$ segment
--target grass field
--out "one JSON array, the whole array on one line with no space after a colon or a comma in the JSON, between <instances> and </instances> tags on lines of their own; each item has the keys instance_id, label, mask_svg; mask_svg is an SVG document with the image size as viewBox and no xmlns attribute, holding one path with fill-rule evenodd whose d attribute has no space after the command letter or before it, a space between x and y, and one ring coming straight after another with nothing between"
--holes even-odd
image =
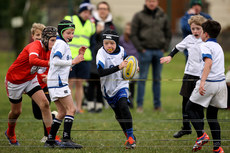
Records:
<instances>
[{"instance_id":1,"label":"grass field","mask_svg":"<svg viewBox=\"0 0 230 153\"><path fill-rule=\"evenodd\" d=\"M134 126L134 133L137 138L137 148L134 150L126 150L124 147L125 138L117 122L114 118L114 114L111 109L104 109L102 113L97 114L87 113L76 115L75 118L72 132L72 136L77 143L81 144L85 147L80 150L72 150L68 149L64 150L58 149L51 149L43 148L43 144L39 141L43 136L43 130L41 121L35 120L32 113L31 105L31 101L25 94L23 97L23 111L17 123L16 130L17 138L21 145L20 147L11 147L5 137L4 133L7 128L7 116L10 109L10 105L5 91L4 82L4 78L7 70L15 58L12 53L0 53L0 134L0 153L7 153L13 152L17 153L46 152L46 153L63 152L67 153L72 152L102 153L119 152L155 153L190 153L196 139L196 135L194 129L192 134L179 139L172 138L172 135L182 126L181 121L181 96L178 94L181 86L181 80L183 73L185 62L182 54L178 54L171 63L163 66L162 81L162 102L163 112L154 112L153 108L151 86L151 77L150 75L147 82L144 106L144 113L138 114L135 109L130 110L133 116ZM222 143L225 153L230 153L230 111L222 110L219 113L219 119L222 130ZM205 153L212 152L212 143L211 141L203 147L200 153ZM226 69L230 64L230 53L225 55L226 59ZM211 134L207 123L205 120L205 130L211 138ZM63 126L59 130L59 135L62 135ZM56 108L52 102L51 109L53 110Z\"/></svg>"}]
</instances>

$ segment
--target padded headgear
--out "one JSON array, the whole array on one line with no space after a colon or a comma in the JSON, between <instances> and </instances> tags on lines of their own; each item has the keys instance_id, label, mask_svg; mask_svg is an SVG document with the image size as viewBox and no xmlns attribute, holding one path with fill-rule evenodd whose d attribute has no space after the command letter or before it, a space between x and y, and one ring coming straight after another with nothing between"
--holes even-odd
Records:
<instances>
[{"instance_id":1,"label":"padded headgear","mask_svg":"<svg viewBox=\"0 0 230 153\"><path fill-rule=\"evenodd\" d=\"M58 25L58 33L60 37L64 40L63 35L62 34L64 30L71 28L75 29L75 26L71 21L67 20L62 20Z\"/></svg>"},{"instance_id":2,"label":"padded headgear","mask_svg":"<svg viewBox=\"0 0 230 153\"><path fill-rule=\"evenodd\" d=\"M114 40L118 46L119 42L119 37L117 33L115 31L111 30L108 30L104 32L103 35L103 40L106 39L110 40Z\"/></svg>"},{"instance_id":3,"label":"padded headgear","mask_svg":"<svg viewBox=\"0 0 230 153\"><path fill-rule=\"evenodd\" d=\"M119 35L117 34L118 33L112 30L108 30L103 33L103 37L102 37L104 42L105 39L110 40L112 40L116 42L116 47L115 52L120 50L120 47L118 46L119 44Z\"/></svg>"},{"instance_id":4,"label":"padded headgear","mask_svg":"<svg viewBox=\"0 0 230 153\"><path fill-rule=\"evenodd\" d=\"M48 50L49 50L48 46L49 42L49 39L52 37L56 37L57 35L57 28L52 26L48 26L44 28L42 32L42 36L41 40L44 45L47 51Z\"/></svg>"}]
</instances>

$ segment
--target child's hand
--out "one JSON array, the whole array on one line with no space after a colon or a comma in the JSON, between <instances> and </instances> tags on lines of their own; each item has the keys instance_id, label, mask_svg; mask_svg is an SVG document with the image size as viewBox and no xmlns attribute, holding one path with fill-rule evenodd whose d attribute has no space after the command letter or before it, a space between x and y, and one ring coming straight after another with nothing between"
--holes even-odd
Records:
<instances>
[{"instance_id":1,"label":"child's hand","mask_svg":"<svg viewBox=\"0 0 230 153\"><path fill-rule=\"evenodd\" d=\"M84 55L80 54L72 60L72 65L78 64L79 63L83 61L84 61Z\"/></svg>"},{"instance_id":2,"label":"child's hand","mask_svg":"<svg viewBox=\"0 0 230 153\"><path fill-rule=\"evenodd\" d=\"M199 90L200 95L204 96L205 95L205 91L207 90L204 89L205 81L202 81L201 79Z\"/></svg>"},{"instance_id":3,"label":"child's hand","mask_svg":"<svg viewBox=\"0 0 230 153\"><path fill-rule=\"evenodd\" d=\"M129 61L125 60L119 65L119 68L120 70L127 66L128 62Z\"/></svg>"},{"instance_id":4,"label":"child's hand","mask_svg":"<svg viewBox=\"0 0 230 153\"><path fill-rule=\"evenodd\" d=\"M168 56L160 58L160 62L161 64L166 63L167 64L171 61L172 57L171 56Z\"/></svg>"},{"instance_id":5,"label":"child's hand","mask_svg":"<svg viewBox=\"0 0 230 153\"><path fill-rule=\"evenodd\" d=\"M79 55L84 55L85 51L87 48L88 47L82 46L79 50Z\"/></svg>"},{"instance_id":6,"label":"child's hand","mask_svg":"<svg viewBox=\"0 0 230 153\"><path fill-rule=\"evenodd\" d=\"M42 75L42 81L45 83L47 83L47 75L43 74L45 75Z\"/></svg>"},{"instance_id":7,"label":"child's hand","mask_svg":"<svg viewBox=\"0 0 230 153\"><path fill-rule=\"evenodd\" d=\"M189 14L196 14L196 10L192 8L191 8L186 12Z\"/></svg>"}]
</instances>

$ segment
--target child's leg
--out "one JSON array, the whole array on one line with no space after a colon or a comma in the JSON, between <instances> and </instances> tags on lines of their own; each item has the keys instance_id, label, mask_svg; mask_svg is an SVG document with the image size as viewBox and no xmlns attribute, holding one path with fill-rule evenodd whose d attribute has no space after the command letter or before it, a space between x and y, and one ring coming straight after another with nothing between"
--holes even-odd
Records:
<instances>
[{"instance_id":1,"label":"child's leg","mask_svg":"<svg viewBox=\"0 0 230 153\"><path fill-rule=\"evenodd\" d=\"M186 130L190 130L191 128L189 121L189 117L188 114L185 109L186 109L186 106L189 100L189 98L183 96L182 107L183 121L183 129Z\"/></svg>"},{"instance_id":2,"label":"child's leg","mask_svg":"<svg viewBox=\"0 0 230 153\"><path fill-rule=\"evenodd\" d=\"M130 112L129 109L127 101L127 98L120 98L118 102L117 103L116 108L114 110L117 118L119 118L118 122L119 122L123 130L127 135L127 138L132 137L134 140L133 132L132 117Z\"/></svg>"},{"instance_id":3,"label":"child's leg","mask_svg":"<svg viewBox=\"0 0 230 153\"><path fill-rule=\"evenodd\" d=\"M189 98L183 96L182 107L183 123L182 129L174 134L173 137L175 138L179 138L185 135L191 134L192 133L189 117L188 112L186 112L186 106L189 100Z\"/></svg>"},{"instance_id":4,"label":"child's leg","mask_svg":"<svg viewBox=\"0 0 230 153\"><path fill-rule=\"evenodd\" d=\"M187 105L186 107L186 111L188 114L192 124L194 127L197 133L197 137L201 137L203 135L204 123L204 116L203 107L200 105L194 103L189 100Z\"/></svg>"},{"instance_id":5,"label":"child's leg","mask_svg":"<svg viewBox=\"0 0 230 153\"><path fill-rule=\"evenodd\" d=\"M60 103L62 104L65 109L66 115L65 114L64 124L63 139L63 140L67 140L71 139L71 132L72 126L74 119L74 115L76 111L76 108L73 102L72 97L73 96L69 95L65 97L59 99Z\"/></svg>"},{"instance_id":6,"label":"child's leg","mask_svg":"<svg viewBox=\"0 0 230 153\"><path fill-rule=\"evenodd\" d=\"M65 109L61 103L59 102L61 101L56 101L55 104L57 108L58 113L57 117L53 119L53 123L49 134L48 136L49 140L54 141L58 130L66 113L65 110Z\"/></svg>"},{"instance_id":7,"label":"child's leg","mask_svg":"<svg viewBox=\"0 0 230 153\"><path fill-rule=\"evenodd\" d=\"M221 147L221 131L220 126L217 119L218 112L218 108L211 106L210 105L207 109L207 120L210 127L213 139L213 150L215 150L219 148L220 145Z\"/></svg>"}]
</instances>

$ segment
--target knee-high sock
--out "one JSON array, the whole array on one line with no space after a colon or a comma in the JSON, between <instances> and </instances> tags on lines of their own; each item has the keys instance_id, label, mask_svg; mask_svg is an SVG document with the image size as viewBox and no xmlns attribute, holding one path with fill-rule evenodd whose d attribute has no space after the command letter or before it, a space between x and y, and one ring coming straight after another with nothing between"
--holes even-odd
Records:
<instances>
[{"instance_id":1,"label":"knee-high sock","mask_svg":"<svg viewBox=\"0 0 230 153\"><path fill-rule=\"evenodd\" d=\"M115 112L116 118L118 121L120 125L123 130L127 135L127 138L131 136L132 137L134 138L133 134L132 123L132 117L130 112L129 109L127 102L127 98L120 98L118 102L117 103L115 108L113 108L114 112Z\"/></svg>"},{"instance_id":2,"label":"knee-high sock","mask_svg":"<svg viewBox=\"0 0 230 153\"><path fill-rule=\"evenodd\" d=\"M59 120L55 118L53 121L53 123L51 127L51 129L49 133L48 138L50 140L55 140L56 135L59 128L62 122L62 120Z\"/></svg>"},{"instance_id":3,"label":"knee-high sock","mask_svg":"<svg viewBox=\"0 0 230 153\"><path fill-rule=\"evenodd\" d=\"M213 149L215 150L219 148L220 145L221 147L221 131L220 126L217 119L218 112L218 108L211 106L210 105L207 109L207 115L206 113L208 123L212 134L213 140L213 144L214 148Z\"/></svg>"},{"instance_id":4,"label":"knee-high sock","mask_svg":"<svg viewBox=\"0 0 230 153\"><path fill-rule=\"evenodd\" d=\"M183 128L184 130L188 130L192 128L191 127L188 114L186 111L186 106L189 100L189 98L183 96L182 107L183 122Z\"/></svg>"},{"instance_id":5,"label":"knee-high sock","mask_svg":"<svg viewBox=\"0 0 230 153\"><path fill-rule=\"evenodd\" d=\"M45 123L43 122L44 133L45 134L43 135L48 137L48 133L46 129Z\"/></svg>"},{"instance_id":6,"label":"knee-high sock","mask_svg":"<svg viewBox=\"0 0 230 153\"><path fill-rule=\"evenodd\" d=\"M197 137L199 137L203 135L204 123L204 118L203 107L200 105L194 103L189 100L188 104L186 106L186 111L188 114L192 124L195 129L197 133Z\"/></svg>"},{"instance_id":7,"label":"knee-high sock","mask_svg":"<svg viewBox=\"0 0 230 153\"><path fill-rule=\"evenodd\" d=\"M74 120L74 116L68 115L66 115L64 121L64 126L63 137L64 141L66 139L71 139L71 133L72 125Z\"/></svg>"},{"instance_id":8,"label":"knee-high sock","mask_svg":"<svg viewBox=\"0 0 230 153\"><path fill-rule=\"evenodd\" d=\"M12 136L16 135L15 134L15 130L16 124L17 123L13 124L8 123L8 126L7 135Z\"/></svg>"}]
</instances>

